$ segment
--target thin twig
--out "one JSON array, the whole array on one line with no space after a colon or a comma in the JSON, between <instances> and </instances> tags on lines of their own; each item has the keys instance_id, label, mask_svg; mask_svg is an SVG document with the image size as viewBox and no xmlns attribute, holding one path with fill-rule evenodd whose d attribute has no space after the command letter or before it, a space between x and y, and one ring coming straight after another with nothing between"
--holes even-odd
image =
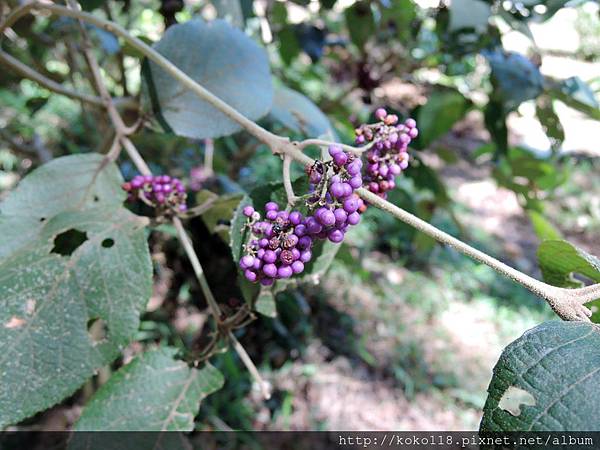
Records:
<instances>
[{"instance_id":1,"label":"thin twig","mask_svg":"<svg viewBox=\"0 0 600 450\"><path fill-rule=\"evenodd\" d=\"M259 385L262 394L265 400L270 399L271 395L271 388L270 384L265 381L260 374L258 370L247 353L244 348L239 342L233 333L234 332L228 331L228 336L234 348L237 352L247 369Z\"/></svg>"},{"instance_id":2,"label":"thin twig","mask_svg":"<svg viewBox=\"0 0 600 450\"><path fill-rule=\"evenodd\" d=\"M104 104L101 98L90 95L78 93L44 76L30 67L24 64L7 53L1 50L0 51L0 63L12 69L24 77L34 81L44 87L50 90L63 95L88 103L101 106Z\"/></svg>"},{"instance_id":3,"label":"thin twig","mask_svg":"<svg viewBox=\"0 0 600 450\"><path fill-rule=\"evenodd\" d=\"M206 299L212 314L217 322L217 323L221 324L221 312L209 286L202 267L194 248L190 238L185 230L181 221L178 217L173 217L173 223L177 231L178 236L191 263L195 274L200 284L201 289Z\"/></svg>"}]
</instances>

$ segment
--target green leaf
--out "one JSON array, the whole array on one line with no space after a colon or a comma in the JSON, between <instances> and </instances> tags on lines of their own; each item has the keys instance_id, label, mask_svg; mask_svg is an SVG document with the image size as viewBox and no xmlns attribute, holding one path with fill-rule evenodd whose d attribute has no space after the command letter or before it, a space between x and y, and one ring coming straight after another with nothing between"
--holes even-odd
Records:
<instances>
[{"instance_id":1,"label":"green leaf","mask_svg":"<svg viewBox=\"0 0 600 450\"><path fill-rule=\"evenodd\" d=\"M4 258L36 237L49 218L63 211L71 209L112 208L120 206L127 196L120 186L123 181L117 167L113 164L108 165L100 171L104 156L97 154L87 154L64 157L52 160L27 176L0 206L0 258Z\"/></svg>"},{"instance_id":2,"label":"green leaf","mask_svg":"<svg viewBox=\"0 0 600 450\"><path fill-rule=\"evenodd\" d=\"M471 105L470 101L465 98L461 93L455 90L447 89L443 90L434 91L425 105L418 109L417 121L420 133L418 142L421 148L426 147L436 139L444 135L451 130L452 126L466 114Z\"/></svg>"},{"instance_id":3,"label":"green leaf","mask_svg":"<svg viewBox=\"0 0 600 450\"><path fill-rule=\"evenodd\" d=\"M486 432L507 431L600 431L600 400L597 387L600 382L600 329L596 324L552 321L542 324L524 334L505 349L494 369L492 379L488 389L489 395L485 405L480 431Z\"/></svg>"},{"instance_id":4,"label":"green leaf","mask_svg":"<svg viewBox=\"0 0 600 450\"><path fill-rule=\"evenodd\" d=\"M247 219L243 212L243 208L248 205L252 206L252 201L249 196L245 195L239 202L231 220L230 233L230 245L234 262L238 262L242 255L241 254L242 246L245 242L247 238L247 229L245 225Z\"/></svg>"},{"instance_id":5,"label":"green leaf","mask_svg":"<svg viewBox=\"0 0 600 450\"><path fill-rule=\"evenodd\" d=\"M554 240L561 239L562 235L541 213L534 210L529 210L528 214L532 223L534 231L540 240Z\"/></svg>"},{"instance_id":6,"label":"green leaf","mask_svg":"<svg viewBox=\"0 0 600 450\"><path fill-rule=\"evenodd\" d=\"M229 242L230 226L232 218L239 204L243 197L243 194L235 193L237 194L229 194L220 196L215 202L212 207L202 214L202 219L211 233L218 233L224 238L225 242Z\"/></svg>"},{"instance_id":7,"label":"green leaf","mask_svg":"<svg viewBox=\"0 0 600 450\"><path fill-rule=\"evenodd\" d=\"M284 86L279 86L275 90L273 105L270 115L291 130L312 137L318 137L333 131L328 118L312 101L302 94Z\"/></svg>"},{"instance_id":8,"label":"green leaf","mask_svg":"<svg viewBox=\"0 0 600 450\"><path fill-rule=\"evenodd\" d=\"M352 41L361 51L369 38L375 34L375 22L370 4L365 1L358 1L344 11L345 20Z\"/></svg>"},{"instance_id":9,"label":"green leaf","mask_svg":"<svg viewBox=\"0 0 600 450\"><path fill-rule=\"evenodd\" d=\"M600 120L600 106L594 93L588 85L578 77L572 77L557 83L553 82L548 90L549 95L561 101L567 105L588 115L596 120Z\"/></svg>"},{"instance_id":10,"label":"green leaf","mask_svg":"<svg viewBox=\"0 0 600 450\"><path fill-rule=\"evenodd\" d=\"M384 24L393 24L396 31L396 35L400 42L407 44L411 39L414 28L411 26L417 17L417 12L415 3L411 0L397 0L381 5L381 19Z\"/></svg>"},{"instance_id":11,"label":"green leaf","mask_svg":"<svg viewBox=\"0 0 600 450\"><path fill-rule=\"evenodd\" d=\"M486 50L482 52L489 62L491 69L491 73L494 90L492 96L503 103L504 111L507 112L514 110L524 101L536 98L543 92L544 84L544 79L536 65L524 55L514 52L508 52L501 49L496 49L492 51Z\"/></svg>"},{"instance_id":12,"label":"green leaf","mask_svg":"<svg viewBox=\"0 0 600 450\"><path fill-rule=\"evenodd\" d=\"M267 287L262 286L257 298L255 305L255 310L261 314L271 318L277 317L277 312L275 300L275 296L272 289Z\"/></svg>"},{"instance_id":13,"label":"green leaf","mask_svg":"<svg viewBox=\"0 0 600 450\"><path fill-rule=\"evenodd\" d=\"M589 254L568 242L563 240L547 240L542 242L537 253L538 261L543 275L544 281L554 286L572 288L582 287L583 283L572 276L575 274L581 275L596 283L600 283L600 258ZM591 320L594 322L600 322L600 298L586 305L592 309L593 313Z\"/></svg>"},{"instance_id":14,"label":"green leaf","mask_svg":"<svg viewBox=\"0 0 600 450\"><path fill-rule=\"evenodd\" d=\"M536 114L548 137L551 139L553 148L560 147L565 138L564 128L563 127L559 117L556 112L551 98L545 95L538 97L536 104Z\"/></svg>"},{"instance_id":15,"label":"green leaf","mask_svg":"<svg viewBox=\"0 0 600 450\"><path fill-rule=\"evenodd\" d=\"M563 240L547 240L542 243L539 248L537 254L539 264L545 281L550 284L561 287L580 287L582 283L573 279L572 274L577 273L581 274L595 282L600 283L600 259L595 256L589 254L568 242Z\"/></svg>"},{"instance_id":16,"label":"green leaf","mask_svg":"<svg viewBox=\"0 0 600 450\"><path fill-rule=\"evenodd\" d=\"M201 400L222 387L224 382L222 374L208 363L201 369L190 368L186 363L173 359L178 349L170 348L160 348L148 351L138 356L130 363L118 370L95 394L89 401L75 427L75 431L192 431L194 427L194 418L198 412Z\"/></svg>"},{"instance_id":17,"label":"green leaf","mask_svg":"<svg viewBox=\"0 0 600 450\"><path fill-rule=\"evenodd\" d=\"M273 93L270 71L266 52L241 31L220 20L205 22L199 18L169 27L162 39L153 47L194 80L249 119L256 120L265 115L271 108ZM204 138L225 136L240 130L240 126L215 108L185 88L155 63L146 61L142 71L144 81L143 92L143 103L147 110L150 105L160 125L167 131L191 138Z\"/></svg>"},{"instance_id":18,"label":"green leaf","mask_svg":"<svg viewBox=\"0 0 600 450\"><path fill-rule=\"evenodd\" d=\"M137 217L119 205L123 198L117 168L112 164L103 166L101 155L90 154L59 158L35 171L24 180L1 206L0 234L18 242L3 241L0 247L3 257L0 267L0 345L3 350L0 360L0 428L19 421L56 403L72 393L100 367L111 362L130 341L139 326L139 316L151 294L152 270L144 229L148 219ZM13 229L20 230L28 239L19 238Z\"/></svg>"},{"instance_id":19,"label":"green leaf","mask_svg":"<svg viewBox=\"0 0 600 450\"><path fill-rule=\"evenodd\" d=\"M294 27L290 25L286 25L277 33L277 37L279 44L278 48L280 56L285 64L288 65L300 54L301 49L301 45L296 34ZM284 4L278 2L275 4Z\"/></svg>"}]
</instances>

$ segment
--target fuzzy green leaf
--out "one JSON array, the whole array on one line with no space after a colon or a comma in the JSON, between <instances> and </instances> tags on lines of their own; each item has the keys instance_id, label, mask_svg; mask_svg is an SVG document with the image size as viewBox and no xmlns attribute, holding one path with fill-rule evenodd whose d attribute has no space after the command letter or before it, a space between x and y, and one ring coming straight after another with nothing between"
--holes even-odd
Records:
<instances>
[{"instance_id":1,"label":"fuzzy green leaf","mask_svg":"<svg viewBox=\"0 0 600 450\"><path fill-rule=\"evenodd\" d=\"M222 387L224 382L222 374L208 363L201 369L190 368L184 362L173 359L177 351L173 348L161 348L148 351L138 357L115 373L96 393L88 403L75 427L76 431L192 431L194 427L194 418L198 412L201 400Z\"/></svg>"},{"instance_id":2,"label":"fuzzy green leaf","mask_svg":"<svg viewBox=\"0 0 600 450\"><path fill-rule=\"evenodd\" d=\"M199 84L237 110L249 119L256 120L267 114L271 107L273 95L271 76L266 52L249 37L223 20L207 22L197 18L185 23L171 26L160 41L155 44L155 49ZM217 109L190 92L165 71L154 63L146 61L142 70L143 80L143 103L146 110L150 107L162 128L175 134L192 138L205 138L227 136L242 128Z\"/></svg>"},{"instance_id":3,"label":"fuzzy green leaf","mask_svg":"<svg viewBox=\"0 0 600 450\"><path fill-rule=\"evenodd\" d=\"M79 155L57 159L35 171L23 181L1 206L0 235L11 237L12 242L3 241L0 247L3 257L0 267L0 345L3 350L0 360L0 428L19 421L56 403L72 393L100 367L111 362L138 329L139 316L151 294L152 270L144 230L147 220L134 215L120 206L123 196L119 186L121 179L114 164L103 166L100 155ZM14 230L20 230L28 238L20 240ZM75 243L67 238L73 235L82 237Z\"/></svg>"},{"instance_id":4,"label":"fuzzy green leaf","mask_svg":"<svg viewBox=\"0 0 600 450\"><path fill-rule=\"evenodd\" d=\"M600 431L600 401L597 388L600 378L600 328L596 324L552 321L544 323L527 332L504 350L494 369L492 380L488 389L489 395L485 405L481 428L483 432L516 431Z\"/></svg>"}]
</instances>

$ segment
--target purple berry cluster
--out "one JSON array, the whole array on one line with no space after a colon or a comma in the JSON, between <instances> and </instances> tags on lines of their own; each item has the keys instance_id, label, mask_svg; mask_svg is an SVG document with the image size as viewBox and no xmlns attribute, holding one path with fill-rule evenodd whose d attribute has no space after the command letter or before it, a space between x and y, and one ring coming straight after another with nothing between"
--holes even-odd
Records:
<instances>
[{"instance_id":1,"label":"purple berry cluster","mask_svg":"<svg viewBox=\"0 0 600 450\"><path fill-rule=\"evenodd\" d=\"M362 186L361 170L363 165L362 161L353 154L344 152L341 147L333 145L329 147L330 161L317 161L306 169L310 184L310 193L306 195L306 206L309 212L305 218L300 211L281 211L275 202L266 203L264 217L251 206L244 206L243 213L248 219L246 225L252 232L239 264L247 280L268 286L278 279L284 279L303 272L306 264L311 260L313 243L319 239L327 239L335 244L343 241L345 233L350 226L358 224L360 220L360 213L365 203L353 192Z\"/></svg>"},{"instance_id":2,"label":"purple berry cluster","mask_svg":"<svg viewBox=\"0 0 600 450\"><path fill-rule=\"evenodd\" d=\"M185 187L179 179L165 175L158 175L154 176L150 175L137 175L131 180L123 184L122 187L129 195L128 199L132 201L139 199L150 206L158 209L161 214L184 212L187 210L186 200L187 196Z\"/></svg>"},{"instance_id":3,"label":"purple berry cluster","mask_svg":"<svg viewBox=\"0 0 600 450\"><path fill-rule=\"evenodd\" d=\"M245 278L251 282L259 282L263 285L269 286L277 279L285 279L304 271L305 264L312 258L312 251L313 239L304 223L304 216L298 211L280 211L278 205L274 202L268 202L265 206L265 212L264 217L251 206L243 207L243 213L248 219L247 225L251 228L251 236L249 242L245 247L245 255L240 259L239 264L244 273Z\"/></svg>"},{"instance_id":4,"label":"purple berry cluster","mask_svg":"<svg viewBox=\"0 0 600 450\"><path fill-rule=\"evenodd\" d=\"M395 187L395 177L408 167L409 159L408 146L412 140L418 136L418 131L415 120L410 118L403 123L398 123L399 119L395 114L388 114L384 108L378 108L375 113L378 122L374 124L364 124L355 130L357 146L372 143L366 154L367 163L365 180L367 189L385 199L387 192Z\"/></svg>"},{"instance_id":5,"label":"purple berry cluster","mask_svg":"<svg viewBox=\"0 0 600 450\"><path fill-rule=\"evenodd\" d=\"M363 164L361 159L350 153L344 152L342 148L332 144L328 150L332 160L325 162L319 161L314 165L307 168L313 195L308 198L307 205L313 214L306 219L305 224L310 234L320 239L328 239L334 243L342 242L348 227L360 223L360 212L365 204L354 191L362 186L363 182L361 172Z\"/></svg>"}]
</instances>

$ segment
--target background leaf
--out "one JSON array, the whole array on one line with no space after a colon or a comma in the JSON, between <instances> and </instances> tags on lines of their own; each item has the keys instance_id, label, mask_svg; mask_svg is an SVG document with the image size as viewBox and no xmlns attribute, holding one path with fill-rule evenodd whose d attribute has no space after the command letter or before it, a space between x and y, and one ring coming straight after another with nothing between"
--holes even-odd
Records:
<instances>
[{"instance_id":1,"label":"background leaf","mask_svg":"<svg viewBox=\"0 0 600 450\"><path fill-rule=\"evenodd\" d=\"M174 359L177 350L173 348L161 348L148 351L141 355L112 375L108 382L99 389L88 403L75 427L77 431L103 430L108 431L192 431L194 427L194 418L198 412L201 400L222 387L224 380L220 372L208 363L201 369L189 368L185 363Z\"/></svg>"},{"instance_id":2,"label":"background leaf","mask_svg":"<svg viewBox=\"0 0 600 450\"><path fill-rule=\"evenodd\" d=\"M582 287L583 283L572 276L575 274L582 275L595 283L600 283L600 258L589 254L568 242L563 240L547 240L542 243L538 249L537 256L544 280L548 283L554 286L574 288ZM600 299L586 305L592 309L593 313L591 320L596 323L600 322Z\"/></svg>"},{"instance_id":3,"label":"background leaf","mask_svg":"<svg viewBox=\"0 0 600 450\"><path fill-rule=\"evenodd\" d=\"M600 329L596 324L554 321L542 324L527 332L504 350L494 369L492 380L488 389L489 396L486 402L480 431L600 431L600 423L597 418L600 413L597 385L600 381Z\"/></svg>"},{"instance_id":4,"label":"background leaf","mask_svg":"<svg viewBox=\"0 0 600 450\"><path fill-rule=\"evenodd\" d=\"M345 18L350 37L353 43L361 50L370 37L373 36L375 28L375 22L371 8L369 3L365 1L360 1L355 3L344 11Z\"/></svg>"},{"instance_id":5,"label":"background leaf","mask_svg":"<svg viewBox=\"0 0 600 450\"><path fill-rule=\"evenodd\" d=\"M495 98L502 101L506 112L511 111L517 107L523 102L535 98L543 92L544 80L537 66L525 56L515 52L508 52L501 49L496 49L492 51L487 50L483 52L484 56L488 59L492 72L492 79L495 87L494 94Z\"/></svg>"},{"instance_id":6,"label":"background leaf","mask_svg":"<svg viewBox=\"0 0 600 450\"><path fill-rule=\"evenodd\" d=\"M419 137L417 142L421 148L426 147L436 139L442 136L451 130L452 126L466 114L471 105L470 101L465 98L461 93L455 90L444 90L434 91L425 105L418 109L417 121L419 129Z\"/></svg>"},{"instance_id":7,"label":"background leaf","mask_svg":"<svg viewBox=\"0 0 600 450\"><path fill-rule=\"evenodd\" d=\"M199 18L185 23L171 26L160 41L155 44L155 49L201 85L251 120L258 120L270 110L273 96L272 82L266 52L242 32L221 19L206 23ZM241 128L221 112L187 90L153 62L146 61L142 70L144 79L143 102L146 108L151 107L160 125L168 131L191 138L205 138L225 136L237 131Z\"/></svg>"},{"instance_id":8,"label":"background leaf","mask_svg":"<svg viewBox=\"0 0 600 450\"><path fill-rule=\"evenodd\" d=\"M291 130L312 137L317 137L333 131L328 118L312 101L302 94L284 86L277 86L275 90L273 105L270 115Z\"/></svg>"},{"instance_id":9,"label":"background leaf","mask_svg":"<svg viewBox=\"0 0 600 450\"><path fill-rule=\"evenodd\" d=\"M144 230L147 220L134 215L120 206L121 192L113 199L107 196L120 188L114 165L101 166L99 155L81 155L58 159L34 172L21 183L3 206L3 213L9 217L0 224L0 233L4 234L8 227L25 227L42 215L47 218L29 234L27 242L3 247L5 257L0 264L0 343L4 351L0 357L0 427L16 422L50 406L72 393L100 367L112 361L122 347L128 344L139 326L139 315L151 295L152 271ZM81 236L81 240L75 243L65 237L73 234ZM65 173L73 173L73 178L65 177ZM51 181L48 176L61 175ZM37 199L48 199L40 205ZM97 209L89 207L101 203ZM55 172L58 167L65 172Z\"/></svg>"}]
</instances>

